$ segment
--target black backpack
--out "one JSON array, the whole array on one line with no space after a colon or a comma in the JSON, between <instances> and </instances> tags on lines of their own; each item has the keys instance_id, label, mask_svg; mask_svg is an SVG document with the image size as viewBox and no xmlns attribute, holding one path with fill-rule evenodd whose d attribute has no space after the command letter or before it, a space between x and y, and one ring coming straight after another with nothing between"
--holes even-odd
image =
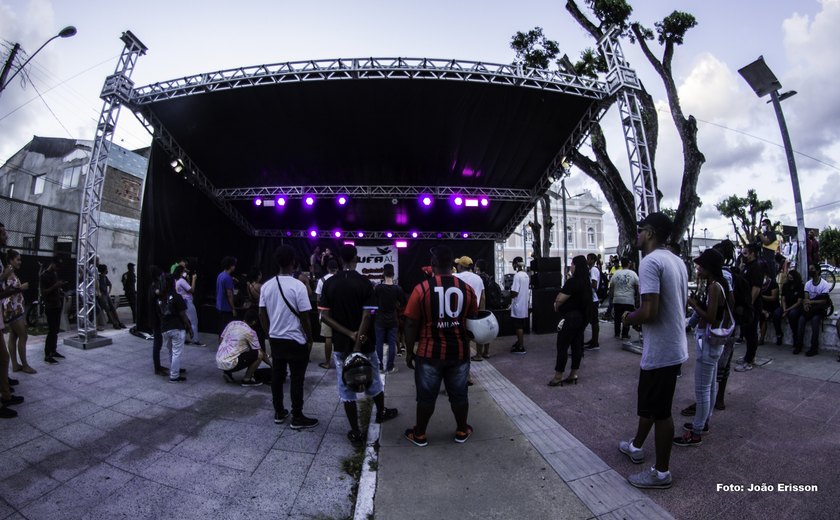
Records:
<instances>
[{"instance_id":1,"label":"black backpack","mask_svg":"<svg viewBox=\"0 0 840 520\"><path fill-rule=\"evenodd\" d=\"M165 300L158 298L157 301L157 305L159 316L162 318L168 318L172 317L175 313L174 299L174 295L170 294Z\"/></svg>"},{"instance_id":2,"label":"black backpack","mask_svg":"<svg viewBox=\"0 0 840 520\"><path fill-rule=\"evenodd\" d=\"M503 307L502 300L502 291L500 286L486 274L482 273L482 277L485 285L485 305L487 309L499 309Z\"/></svg>"},{"instance_id":3,"label":"black backpack","mask_svg":"<svg viewBox=\"0 0 840 520\"><path fill-rule=\"evenodd\" d=\"M600 274L600 278L597 290L596 291L599 301L605 301L608 295L609 283L608 275L604 272L599 270Z\"/></svg>"}]
</instances>

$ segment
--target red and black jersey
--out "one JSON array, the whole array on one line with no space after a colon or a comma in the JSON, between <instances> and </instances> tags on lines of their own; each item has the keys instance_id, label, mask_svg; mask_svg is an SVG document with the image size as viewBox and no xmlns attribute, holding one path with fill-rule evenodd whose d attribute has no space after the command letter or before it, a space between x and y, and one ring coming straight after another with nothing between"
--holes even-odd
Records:
<instances>
[{"instance_id":1,"label":"red and black jersey","mask_svg":"<svg viewBox=\"0 0 840 520\"><path fill-rule=\"evenodd\" d=\"M462 360L469 357L469 342L466 329L466 318L475 316L478 312L476 296L472 288L463 281L451 275L438 275L433 278L420 283L413 290L405 310L405 316L420 323L419 340L417 356L425 358L436 359Z\"/></svg>"}]
</instances>

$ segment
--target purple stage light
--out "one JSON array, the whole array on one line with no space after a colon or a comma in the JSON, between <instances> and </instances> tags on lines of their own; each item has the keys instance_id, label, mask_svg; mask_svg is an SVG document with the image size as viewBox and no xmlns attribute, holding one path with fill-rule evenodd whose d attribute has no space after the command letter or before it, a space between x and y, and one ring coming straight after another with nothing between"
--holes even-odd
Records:
<instances>
[{"instance_id":1,"label":"purple stage light","mask_svg":"<svg viewBox=\"0 0 840 520\"><path fill-rule=\"evenodd\" d=\"M315 201L315 199L313 196L309 195L305 197L304 201L307 206L311 206L314 205Z\"/></svg>"},{"instance_id":2,"label":"purple stage light","mask_svg":"<svg viewBox=\"0 0 840 520\"><path fill-rule=\"evenodd\" d=\"M312 238L316 238L318 234L317 230L313 230L315 229L309 231L309 236Z\"/></svg>"},{"instance_id":3,"label":"purple stage light","mask_svg":"<svg viewBox=\"0 0 840 520\"><path fill-rule=\"evenodd\" d=\"M467 198L465 201L465 206L468 207L478 207L479 205L479 200L474 198Z\"/></svg>"},{"instance_id":4,"label":"purple stage light","mask_svg":"<svg viewBox=\"0 0 840 520\"><path fill-rule=\"evenodd\" d=\"M361 231L360 230L357 234L358 238L363 238L365 235L365 233Z\"/></svg>"},{"instance_id":5,"label":"purple stage light","mask_svg":"<svg viewBox=\"0 0 840 520\"><path fill-rule=\"evenodd\" d=\"M427 207L431 205L433 201L432 197L429 195L422 195L420 199L420 201L422 205Z\"/></svg>"},{"instance_id":6,"label":"purple stage light","mask_svg":"<svg viewBox=\"0 0 840 520\"><path fill-rule=\"evenodd\" d=\"M443 238L443 234L439 232L436 235L437 239L441 239Z\"/></svg>"},{"instance_id":7,"label":"purple stage light","mask_svg":"<svg viewBox=\"0 0 840 520\"><path fill-rule=\"evenodd\" d=\"M355 246L355 242L351 240L345 240L344 242L343 240L343 245L348 245Z\"/></svg>"},{"instance_id":8,"label":"purple stage light","mask_svg":"<svg viewBox=\"0 0 840 520\"><path fill-rule=\"evenodd\" d=\"M283 196L278 196L276 200L276 205L277 207L281 207L285 206L286 202L286 198Z\"/></svg>"},{"instance_id":9,"label":"purple stage light","mask_svg":"<svg viewBox=\"0 0 840 520\"><path fill-rule=\"evenodd\" d=\"M347 197L343 195L342 195L337 198L337 202L340 206L344 206L348 201Z\"/></svg>"},{"instance_id":10,"label":"purple stage light","mask_svg":"<svg viewBox=\"0 0 840 520\"><path fill-rule=\"evenodd\" d=\"M336 230L335 232L334 230L334 237L337 238L341 238L342 236L342 232L340 230Z\"/></svg>"},{"instance_id":11,"label":"purple stage light","mask_svg":"<svg viewBox=\"0 0 840 520\"><path fill-rule=\"evenodd\" d=\"M489 199L486 197L481 197L480 200L480 205L483 207L487 207L489 204Z\"/></svg>"},{"instance_id":12,"label":"purple stage light","mask_svg":"<svg viewBox=\"0 0 840 520\"><path fill-rule=\"evenodd\" d=\"M286 231L286 235L287 237L291 237L292 236L292 232L290 231Z\"/></svg>"},{"instance_id":13,"label":"purple stage light","mask_svg":"<svg viewBox=\"0 0 840 520\"><path fill-rule=\"evenodd\" d=\"M458 196L454 197L453 201L456 206L462 206L463 202L463 198L461 196Z\"/></svg>"},{"instance_id":14,"label":"purple stage light","mask_svg":"<svg viewBox=\"0 0 840 520\"><path fill-rule=\"evenodd\" d=\"M396 245L397 248L406 248L409 246L408 245L407 241L403 240L397 240L395 245Z\"/></svg>"},{"instance_id":15,"label":"purple stage light","mask_svg":"<svg viewBox=\"0 0 840 520\"><path fill-rule=\"evenodd\" d=\"M411 237L416 239L418 237L418 233L416 231L412 231L414 232L411 232Z\"/></svg>"},{"instance_id":16,"label":"purple stage light","mask_svg":"<svg viewBox=\"0 0 840 520\"><path fill-rule=\"evenodd\" d=\"M465 240L466 239L469 237L469 233L465 232L463 234L462 232L462 236Z\"/></svg>"},{"instance_id":17,"label":"purple stage light","mask_svg":"<svg viewBox=\"0 0 840 520\"><path fill-rule=\"evenodd\" d=\"M257 197L257 198L254 199L253 204L257 206L262 206L263 202L262 198Z\"/></svg>"},{"instance_id":18,"label":"purple stage light","mask_svg":"<svg viewBox=\"0 0 840 520\"><path fill-rule=\"evenodd\" d=\"M391 232L386 232L385 234L387 238L391 238L393 237L393 233Z\"/></svg>"}]
</instances>

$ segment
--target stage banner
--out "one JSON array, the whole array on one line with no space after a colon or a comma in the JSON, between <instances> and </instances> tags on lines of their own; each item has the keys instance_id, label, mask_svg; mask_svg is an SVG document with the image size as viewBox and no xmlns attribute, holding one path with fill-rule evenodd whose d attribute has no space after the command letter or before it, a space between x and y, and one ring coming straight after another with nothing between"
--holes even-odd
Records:
<instances>
[{"instance_id":1,"label":"stage banner","mask_svg":"<svg viewBox=\"0 0 840 520\"><path fill-rule=\"evenodd\" d=\"M359 259L356 270L377 285L384 280L383 271L383 265L391 263L394 267L394 272L399 274L398 261L398 251L396 247L392 245L386 245L382 246L356 246Z\"/></svg>"}]
</instances>

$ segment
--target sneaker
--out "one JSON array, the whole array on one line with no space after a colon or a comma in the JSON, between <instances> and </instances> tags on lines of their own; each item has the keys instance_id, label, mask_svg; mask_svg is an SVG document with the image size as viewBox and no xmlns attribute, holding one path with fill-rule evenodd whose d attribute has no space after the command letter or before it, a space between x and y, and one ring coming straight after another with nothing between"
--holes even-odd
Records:
<instances>
[{"instance_id":1,"label":"sneaker","mask_svg":"<svg viewBox=\"0 0 840 520\"><path fill-rule=\"evenodd\" d=\"M263 383L259 381L256 381L253 377L249 379L243 379L243 381L239 384L243 387L254 387L261 386Z\"/></svg>"},{"instance_id":2,"label":"sneaker","mask_svg":"<svg viewBox=\"0 0 840 520\"><path fill-rule=\"evenodd\" d=\"M236 383L236 381L231 372L227 371L223 371L223 379L224 379L226 383Z\"/></svg>"},{"instance_id":3,"label":"sneaker","mask_svg":"<svg viewBox=\"0 0 840 520\"><path fill-rule=\"evenodd\" d=\"M736 344L744 344L745 341L744 338L736 338L735 343Z\"/></svg>"},{"instance_id":4,"label":"sneaker","mask_svg":"<svg viewBox=\"0 0 840 520\"><path fill-rule=\"evenodd\" d=\"M52 357L55 358L61 359L65 359L65 356L64 356L57 351L52 353Z\"/></svg>"},{"instance_id":5,"label":"sneaker","mask_svg":"<svg viewBox=\"0 0 840 520\"><path fill-rule=\"evenodd\" d=\"M191 343L195 346L200 347L205 347L208 345L198 341L194 341Z\"/></svg>"},{"instance_id":6,"label":"sneaker","mask_svg":"<svg viewBox=\"0 0 840 520\"><path fill-rule=\"evenodd\" d=\"M156 369L155 370L155 375L164 376L169 376L169 372L168 369L160 368Z\"/></svg>"},{"instance_id":7,"label":"sneaker","mask_svg":"<svg viewBox=\"0 0 840 520\"><path fill-rule=\"evenodd\" d=\"M751 371L756 366L752 363L745 363L738 365L735 367L735 371L738 372L744 372Z\"/></svg>"},{"instance_id":8,"label":"sneaker","mask_svg":"<svg viewBox=\"0 0 840 520\"><path fill-rule=\"evenodd\" d=\"M474 429L468 424L465 431L455 431L454 441L457 443L465 443L472 434Z\"/></svg>"},{"instance_id":9,"label":"sneaker","mask_svg":"<svg viewBox=\"0 0 840 520\"><path fill-rule=\"evenodd\" d=\"M353 445L360 445L364 442L364 438L359 430L351 430L347 432L347 437Z\"/></svg>"},{"instance_id":10,"label":"sneaker","mask_svg":"<svg viewBox=\"0 0 840 520\"><path fill-rule=\"evenodd\" d=\"M641 464L644 460L645 454L643 448L636 448L632 443L634 439L631 439L627 441L621 441L619 444L619 451L627 455L634 464Z\"/></svg>"},{"instance_id":11,"label":"sneaker","mask_svg":"<svg viewBox=\"0 0 840 520\"><path fill-rule=\"evenodd\" d=\"M686 432L693 432L693 423L691 422L686 422L683 426L683 430ZM708 422L707 421L701 433L705 435L710 433L709 426Z\"/></svg>"},{"instance_id":12,"label":"sneaker","mask_svg":"<svg viewBox=\"0 0 840 520\"><path fill-rule=\"evenodd\" d=\"M170 378L169 381L171 383L182 383L186 381L187 380L186 377L182 376L179 376L179 377L172 379L174 378Z\"/></svg>"},{"instance_id":13,"label":"sneaker","mask_svg":"<svg viewBox=\"0 0 840 520\"><path fill-rule=\"evenodd\" d=\"M274 420L275 424L282 424L289 415L289 411L285 409L283 409L283 410L279 412L275 412Z\"/></svg>"},{"instance_id":14,"label":"sneaker","mask_svg":"<svg viewBox=\"0 0 840 520\"><path fill-rule=\"evenodd\" d=\"M693 446L698 446L702 445L702 440L701 436L694 434L690 432L686 432L680 437L675 437L673 440L673 444L676 446L686 447Z\"/></svg>"},{"instance_id":15,"label":"sneaker","mask_svg":"<svg viewBox=\"0 0 840 520\"><path fill-rule=\"evenodd\" d=\"M812 349L808 351L807 351L805 355L807 357L812 357L818 355L818 351L816 349Z\"/></svg>"},{"instance_id":16,"label":"sneaker","mask_svg":"<svg viewBox=\"0 0 840 520\"><path fill-rule=\"evenodd\" d=\"M692 404L685 408L680 411L681 415L684 416L689 417L693 417L696 413L696 403Z\"/></svg>"},{"instance_id":17,"label":"sneaker","mask_svg":"<svg viewBox=\"0 0 840 520\"><path fill-rule=\"evenodd\" d=\"M4 406L12 406L22 404L24 401L24 397L16 395L12 395L8 400L4 400L0 401L0 405Z\"/></svg>"},{"instance_id":18,"label":"sneaker","mask_svg":"<svg viewBox=\"0 0 840 520\"><path fill-rule=\"evenodd\" d=\"M8 378L8 383L10 387L12 386L16 386L19 384L19 380L9 377Z\"/></svg>"},{"instance_id":19,"label":"sneaker","mask_svg":"<svg viewBox=\"0 0 840 520\"><path fill-rule=\"evenodd\" d=\"M517 351L520 347L518 341L512 345L512 346L510 351L513 353L517 352Z\"/></svg>"},{"instance_id":20,"label":"sneaker","mask_svg":"<svg viewBox=\"0 0 840 520\"><path fill-rule=\"evenodd\" d=\"M670 471L664 477L660 477L658 472L654 466L648 469L636 474L629 476L628 480L630 484L638 488L653 489L666 489L672 487L672 477Z\"/></svg>"},{"instance_id":21,"label":"sneaker","mask_svg":"<svg viewBox=\"0 0 840 520\"><path fill-rule=\"evenodd\" d=\"M394 374L398 372L398 368L395 366L388 370L387 371L388 374Z\"/></svg>"},{"instance_id":22,"label":"sneaker","mask_svg":"<svg viewBox=\"0 0 840 520\"><path fill-rule=\"evenodd\" d=\"M587 351L595 351L600 350L600 345L597 343L591 343L589 344L584 346L584 350Z\"/></svg>"},{"instance_id":23,"label":"sneaker","mask_svg":"<svg viewBox=\"0 0 840 520\"><path fill-rule=\"evenodd\" d=\"M777 336L776 341L776 345L781 347L783 339L782 336Z\"/></svg>"},{"instance_id":24,"label":"sneaker","mask_svg":"<svg viewBox=\"0 0 840 520\"><path fill-rule=\"evenodd\" d=\"M290 426L293 430L298 430L312 428L316 427L319 423L319 419L311 418L301 415L292 418Z\"/></svg>"},{"instance_id":25,"label":"sneaker","mask_svg":"<svg viewBox=\"0 0 840 520\"><path fill-rule=\"evenodd\" d=\"M376 423L382 423L393 418L397 417L399 411L395 408L384 408L381 412L377 412L375 420Z\"/></svg>"},{"instance_id":26,"label":"sneaker","mask_svg":"<svg viewBox=\"0 0 840 520\"><path fill-rule=\"evenodd\" d=\"M14 410L3 406L1 407L0 408L0 419L8 419L17 417L18 413Z\"/></svg>"},{"instance_id":27,"label":"sneaker","mask_svg":"<svg viewBox=\"0 0 840 520\"><path fill-rule=\"evenodd\" d=\"M52 357L46 357L44 360L44 362L48 364L53 365L59 364L59 362L55 359Z\"/></svg>"},{"instance_id":28,"label":"sneaker","mask_svg":"<svg viewBox=\"0 0 840 520\"><path fill-rule=\"evenodd\" d=\"M526 354L527 352L525 348L517 344L517 346L511 350L511 353L516 354Z\"/></svg>"},{"instance_id":29,"label":"sneaker","mask_svg":"<svg viewBox=\"0 0 840 520\"><path fill-rule=\"evenodd\" d=\"M421 435L415 433L415 429L413 428L406 429L404 433L404 437L415 445L420 447L424 447L428 445L427 437L425 434Z\"/></svg>"},{"instance_id":30,"label":"sneaker","mask_svg":"<svg viewBox=\"0 0 840 520\"><path fill-rule=\"evenodd\" d=\"M628 340L632 338L628 335L622 335L621 334L620 339L624 340Z\"/></svg>"},{"instance_id":31,"label":"sneaker","mask_svg":"<svg viewBox=\"0 0 840 520\"><path fill-rule=\"evenodd\" d=\"M736 365L743 364L744 364L745 358L742 356L735 360Z\"/></svg>"}]
</instances>

